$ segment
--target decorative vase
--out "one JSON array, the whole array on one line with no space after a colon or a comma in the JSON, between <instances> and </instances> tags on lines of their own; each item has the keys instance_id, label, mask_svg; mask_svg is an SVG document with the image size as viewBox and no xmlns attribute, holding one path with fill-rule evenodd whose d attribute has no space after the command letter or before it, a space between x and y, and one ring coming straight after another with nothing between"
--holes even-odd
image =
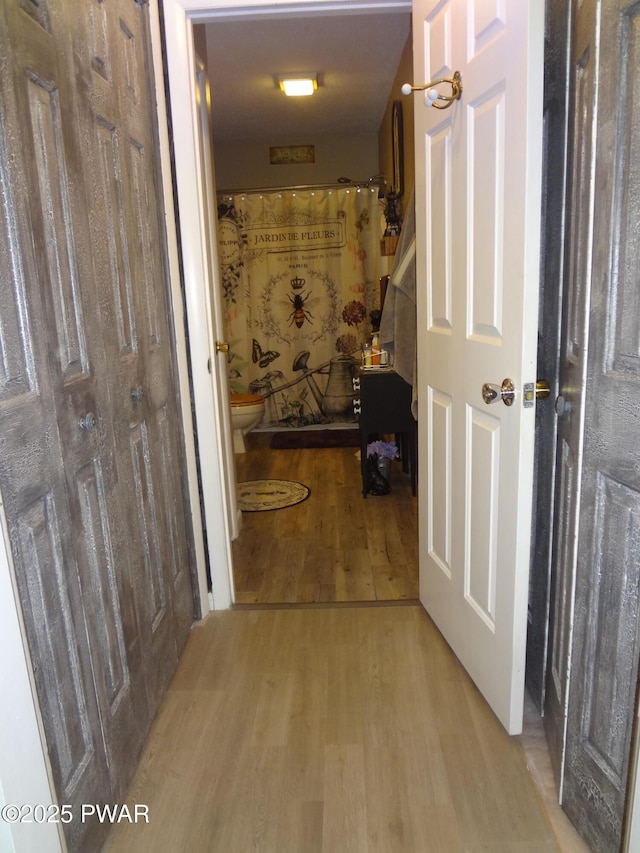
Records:
<instances>
[{"instance_id":1,"label":"decorative vase","mask_svg":"<svg viewBox=\"0 0 640 853\"><path fill-rule=\"evenodd\" d=\"M377 467L380 474L390 483L391 458L386 457L378 457L377 462Z\"/></svg>"},{"instance_id":2,"label":"decorative vase","mask_svg":"<svg viewBox=\"0 0 640 853\"><path fill-rule=\"evenodd\" d=\"M391 490L388 477L379 468L380 463L385 461L390 463L389 459L385 460L377 455L367 456L366 465L366 486L368 494L379 495L387 495Z\"/></svg>"}]
</instances>

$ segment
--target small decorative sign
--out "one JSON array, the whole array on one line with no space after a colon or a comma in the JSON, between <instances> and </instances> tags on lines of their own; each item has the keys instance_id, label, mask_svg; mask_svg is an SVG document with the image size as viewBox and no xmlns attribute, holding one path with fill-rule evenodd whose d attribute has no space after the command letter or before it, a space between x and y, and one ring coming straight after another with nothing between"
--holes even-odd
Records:
<instances>
[{"instance_id":1,"label":"small decorative sign","mask_svg":"<svg viewBox=\"0 0 640 853\"><path fill-rule=\"evenodd\" d=\"M270 164L274 165L293 164L304 164L315 163L315 145L293 145L291 146L282 146L270 147Z\"/></svg>"},{"instance_id":2,"label":"small decorative sign","mask_svg":"<svg viewBox=\"0 0 640 853\"><path fill-rule=\"evenodd\" d=\"M263 224L259 221L253 226L245 226L243 230L245 244L248 249L262 251L269 253L341 248L346 245L345 223L343 219L326 219L318 223L306 224L283 223L275 226L270 222Z\"/></svg>"}]
</instances>

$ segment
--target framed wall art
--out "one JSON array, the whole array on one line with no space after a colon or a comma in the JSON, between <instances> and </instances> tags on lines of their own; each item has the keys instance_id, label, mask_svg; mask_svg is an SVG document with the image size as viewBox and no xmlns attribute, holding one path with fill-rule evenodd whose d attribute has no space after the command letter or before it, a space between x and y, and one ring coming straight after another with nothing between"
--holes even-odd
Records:
<instances>
[{"instance_id":1,"label":"framed wall art","mask_svg":"<svg viewBox=\"0 0 640 853\"><path fill-rule=\"evenodd\" d=\"M309 164L315 162L315 145L293 145L291 146L279 146L269 147L270 165Z\"/></svg>"},{"instance_id":2,"label":"framed wall art","mask_svg":"<svg viewBox=\"0 0 640 853\"><path fill-rule=\"evenodd\" d=\"M402 105L401 101L397 100L393 102L391 119L392 151L392 178L393 190L397 196L402 196L404 191L404 157L403 134L403 122Z\"/></svg>"}]
</instances>

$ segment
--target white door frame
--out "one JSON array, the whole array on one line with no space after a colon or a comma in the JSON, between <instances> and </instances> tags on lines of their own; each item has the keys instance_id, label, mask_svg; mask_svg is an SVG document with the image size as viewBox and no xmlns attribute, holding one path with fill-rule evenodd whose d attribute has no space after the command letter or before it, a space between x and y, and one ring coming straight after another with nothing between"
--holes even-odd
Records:
<instances>
[{"instance_id":1,"label":"white door frame","mask_svg":"<svg viewBox=\"0 0 640 853\"><path fill-rule=\"evenodd\" d=\"M170 63L172 96L183 98L187 117L185 129L178 126L182 118L173 114L176 163L180 211L180 235L178 231L175 215L158 3L150 3L152 47L158 110L159 135L174 325L192 519L196 544L197 592L203 617L212 609L228 609L232 602L232 593L230 537L227 533L227 505L224 489L224 471L216 373L213 364L217 357L209 300L206 253L207 241L203 180L197 155L199 142L195 82L195 59L191 24L169 3L163 4L168 50L170 44L174 55ZM196 454L191 405L191 392L180 273L178 239L182 244L186 313L189 330L189 351L195 413L200 438ZM208 534L208 553L212 582L212 595L208 590L203 522ZM204 520L201 513L197 455L199 459ZM172 13L177 19L173 30Z\"/></svg>"},{"instance_id":2,"label":"white door frame","mask_svg":"<svg viewBox=\"0 0 640 853\"><path fill-rule=\"evenodd\" d=\"M243 0L163 0L166 57L173 135L176 184L180 218L180 231L192 376L194 409L198 431L202 498L212 581L211 609L229 609L234 598L230 534L236 519L230 519L224 480L223 435L224 428L223 417L229 417L224 383L218 379L225 369L224 355L215 351L214 318L210 317L208 245L203 177L198 156L198 122L194 79L195 57L192 25L233 17L239 18L259 15L326 14L356 11L360 13L411 10L410 0L317 0L301 3L296 0L282 0L276 5L270 0L256 0L250 5ZM179 301L179 281L176 264L172 269L175 303ZM156 63L158 97L162 96L163 70L161 63ZM165 205L168 215L174 201L170 186L165 186ZM188 374L182 372L180 378L183 395L187 400ZM163 173L169 175L169 160L163 159ZM201 595L203 614L207 611L206 599ZM161 138L166 124L161 117ZM214 281L213 286L219 288L219 282ZM208 363L214 366L209 373Z\"/></svg>"}]
</instances>

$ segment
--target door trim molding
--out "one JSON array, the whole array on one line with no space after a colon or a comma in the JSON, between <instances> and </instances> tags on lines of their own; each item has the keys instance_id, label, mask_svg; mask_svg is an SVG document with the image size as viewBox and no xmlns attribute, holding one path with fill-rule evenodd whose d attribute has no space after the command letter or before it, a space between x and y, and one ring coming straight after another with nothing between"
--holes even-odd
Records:
<instances>
[{"instance_id":1,"label":"door trim molding","mask_svg":"<svg viewBox=\"0 0 640 853\"><path fill-rule=\"evenodd\" d=\"M174 145L176 153L176 189L180 200L181 234L175 218L170 148L159 14L157 3L150 6L150 16L165 213L176 353L180 389L192 525L196 552L197 591L202 617L213 609L228 609L232 602L231 554L229 537L226 533L227 509L223 491L223 473L216 389L207 368L208 360L216 357L212 350L214 337L208 310L206 267L204 256L206 241L203 232L203 203L198 163L195 156L197 119L190 69L195 68L192 29L185 16L180 28L165 39L173 48L171 61L167 58L171 87L182 93L184 114L177 122L174 108ZM192 400L180 271L178 240L182 243L185 287L186 318L188 322L195 415L200 434L207 437L196 450L191 404ZM208 547L213 589L209 596L207 572L207 560L202 509L209 536ZM171 3L164 3L165 18L169 17ZM198 471L202 482L202 507L201 502Z\"/></svg>"}]
</instances>

